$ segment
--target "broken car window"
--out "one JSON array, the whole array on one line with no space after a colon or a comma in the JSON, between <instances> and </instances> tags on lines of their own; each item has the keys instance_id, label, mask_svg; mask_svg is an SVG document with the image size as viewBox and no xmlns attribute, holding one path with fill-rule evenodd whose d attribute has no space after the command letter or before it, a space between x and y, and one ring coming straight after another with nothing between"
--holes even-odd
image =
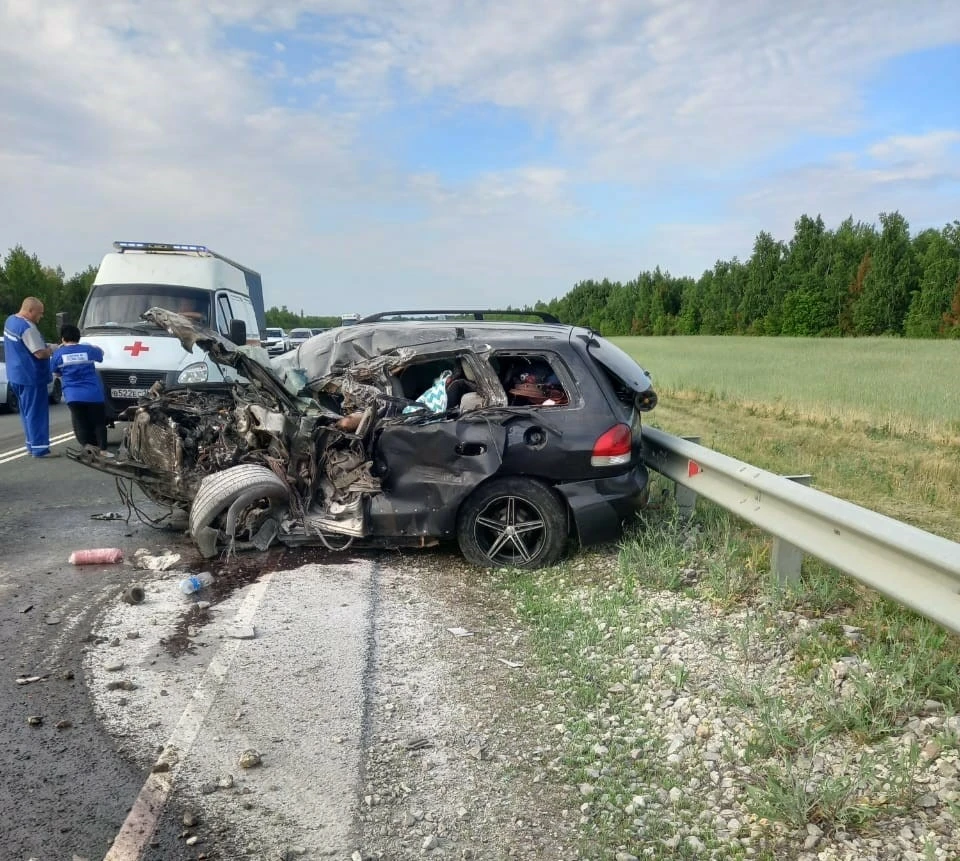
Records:
<instances>
[{"instance_id":1,"label":"broken car window","mask_svg":"<svg viewBox=\"0 0 960 861\"><path fill-rule=\"evenodd\" d=\"M558 406L567 405L570 400L567 389L564 385L556 368L546 354L512 354L496 353L491 360L507 396L509 406Z\"/></svg>"}]
</instances>

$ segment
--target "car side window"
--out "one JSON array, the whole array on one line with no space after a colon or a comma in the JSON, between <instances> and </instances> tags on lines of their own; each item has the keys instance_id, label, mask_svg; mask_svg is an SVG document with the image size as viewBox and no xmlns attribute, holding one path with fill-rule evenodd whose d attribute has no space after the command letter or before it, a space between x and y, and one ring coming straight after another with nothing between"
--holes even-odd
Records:
<instances>
[{"instance_id":1,"label":"car side window","mask_svg":"<svg viewBox=\"0 0 960 861\"><path fill-rule=\"evenodd\" d=\"M259 325L256 318L256 314L252 304L246 297L238 297L234 296L232 302L236 316L240 319L244 320L246 324L248 339L259 339Z\"/></svg>"},{"instance_id":2,"label":"car side window","mask_svg":"<svg viewBox=\"0 0 960 861\"><path fill-rule=\"evenodd\" d=\"M233 317L229 300L226 294L220 294L217 298L217 331L225 335L229 334L229 329L230 321Z\"/></svg>"},{"instance_id":3,"label":"car side window","mask_svg":"<svg viewBox=\"0 0 960 861\"><path fill-rule=\"evenodd\" d=\"M567 406L571 401L572 386L563 366L556 356L544 353L517 353L499 352L492 355L490 361L506 393L508 406L545 407Z\"/></svg>"}]
</instances>

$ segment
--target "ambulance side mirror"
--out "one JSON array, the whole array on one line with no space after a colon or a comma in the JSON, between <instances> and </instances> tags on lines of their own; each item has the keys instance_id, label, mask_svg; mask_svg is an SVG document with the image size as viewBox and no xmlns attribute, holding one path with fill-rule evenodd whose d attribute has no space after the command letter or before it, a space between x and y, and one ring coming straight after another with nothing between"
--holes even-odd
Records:
<instances>
[{"instance_id":1,"label":"ambulance side mirror","mask_svg":"<svg viewBox=\"0 0 960 861\"><path fill-rule=\"evenodd\" d=\"M239 319L232 319L230 322L229 333L229 337L232 342L238 345L246 345L247 337L246 321Z\"/></svg>"}]
</instances>

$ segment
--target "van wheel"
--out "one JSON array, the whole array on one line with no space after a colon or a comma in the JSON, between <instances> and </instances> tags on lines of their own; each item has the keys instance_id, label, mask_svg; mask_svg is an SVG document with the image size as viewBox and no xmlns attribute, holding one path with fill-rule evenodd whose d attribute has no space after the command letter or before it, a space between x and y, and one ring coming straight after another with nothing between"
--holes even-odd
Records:
<instances>
[{"instance_id":1,"label":"van wheel","mask_svg":"<svg viewBox=\"0 0 960 861\"><path fill-rule=\"evenodd\" d=\"M536 480L518 477L512 477L494 481L482 486L465 501L458 514L457 537L462 553L470 563L483 567L508 567L532 569L554 564L562 555L568 536L567 512L563 502L550 487Z\"/></svg>"},{"instance_id":2,"label":"van wheel","mask_svg":"<svg viewBox=\"0 0 960 861\"><path fill-rule=\"evenodd\" d=\"M60 403L62 399L62 383L59 378L55 378L49 397L49 403L55 405Z\"/></svg>"},{"instance_id":3,"label":"van wheel","mask_svg":"<svg viewBox=\"0 0 960 861\"><path fill-rule=\"evenodd\" d=\"M276 515L276 509L282 507L290 492L286 483L268 468L255 464L244 464L205 476L189 511L189 533L196 539L210 527L217 531L217 543L228 543L234 540L251 540L266 520Z\"/></svg>"}]
</instances>

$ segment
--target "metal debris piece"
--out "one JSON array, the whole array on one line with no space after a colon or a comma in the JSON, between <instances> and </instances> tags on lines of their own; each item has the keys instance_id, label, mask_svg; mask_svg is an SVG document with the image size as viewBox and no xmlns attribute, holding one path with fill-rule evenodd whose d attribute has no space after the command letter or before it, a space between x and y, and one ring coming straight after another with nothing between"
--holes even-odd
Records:
<instances>
[{"instance_id":1,"label":"metal debris piece","mask_svg":"<svg viewBox=\"0 0 960 861\"><path fill-rule=\"evenodd\" d=\"M234 639L254 639L256 635L254 626L236 626L228 632L228 636Z\"/></svg>"},{"instance_id":2,"label":"metal debris piece","mask_svg":"<svg viewBox=\"0 0 960 861\"><path fill-rule=\"evenodd\" d=\"M410 751L416 751L428 748L433 747L433 742L428 738L424 736L410 738L405 744L405 748Z\"/></svg>"},{"instance_id":3,"label":"metal debris piece","mask_svg":"<svg viewBox=\"0 0 960 861\"><path fill-rule=\"evenodd\" d=\"M48 677L45 675L43 676L21 676L16 679L16 685L25 685L44 680Z\"/></svg>"},{"instance_id":4,"label":"metal debris piece","mask_svg":"<svg viewBox=\"0 0 960 861\"><path fill-rule=\"evenodd\" d=\"M497 660L512 669L524 667L523 662L510 660L505 658L497 658Z\"/></svg>"},{"instance_id":5,"label":"metal debris piece","mask_svg":"<svg viewBox=\"0 0 960 861\"><path fill-rule=\"evenodd\" d=\"M468 637L473 636L473 632L461 627L454 627L446 629L450 633L456 637Z\"/></svg>"},{"instance_id":6,"label":"metal debris piece","mask_svg":"<svg viewBox=\"0 0 960 861\"><path fill-rule=\"evenodd\" d=\"M125 590L122 596L122 600L126 603L133 605L142 603L145 599L145 589L140 585L132 585Z\"/></svg>"},{"instance_id":7,"label":"metal debris piece","mask_svg":"<svg viewBox=\"0 0 960 861\"><path fill-rule=\"evenodd\" d=\"M154 571L165 571L170 569L180 561L181 555L165 548L160 554L152 554L147 548L140 548L134 552L134 565L138 568Z\"/></svg>"},{"instance_id":8,"label":"metal debris piece","mask_svg":"<svg viewBox=\"0 0 960 861\"><path fill-rule=\"evenodd\" d=\"M41 726L43 722L42 716L38 715L32 715L27 717L27 724L31 726Z\"/></svg>"},{"instance_id":9,"label":"metal debris piece","mask_svg":"<svg viewBox=\"0 0 960 861\"><path fill-rule=\"evenodd\" d=\"M101 521L105 521L124 520L124 514L117 512L104 512L91 515L90 519Z\"/></svg>"}]
</instances>

